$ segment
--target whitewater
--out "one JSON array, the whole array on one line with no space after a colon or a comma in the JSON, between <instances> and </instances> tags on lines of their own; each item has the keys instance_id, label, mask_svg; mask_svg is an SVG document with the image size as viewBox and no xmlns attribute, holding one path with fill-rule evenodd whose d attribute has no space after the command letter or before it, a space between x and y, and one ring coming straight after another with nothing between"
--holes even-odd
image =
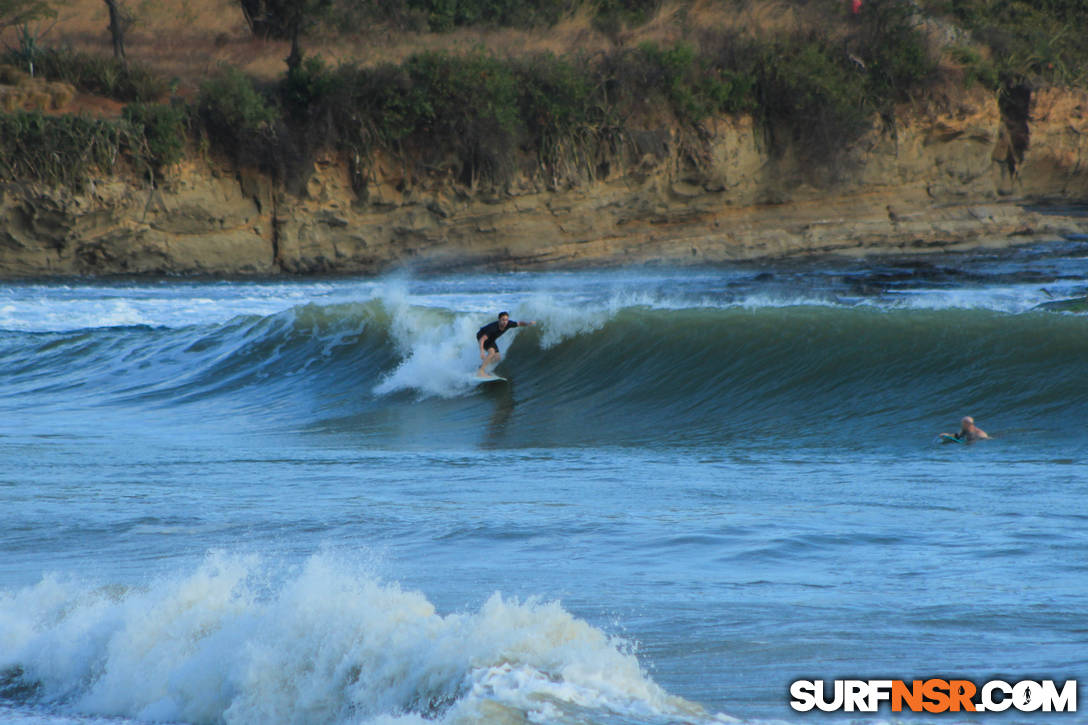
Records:
<instances>
[{"instance_id":1,"label":"whitewater","mask_svg":"<svg viewBox=\"0 0 1088 725\"><path fill-rule=\"evenodd\" d=\"M1088 243L1071 238L999 250L860 260L835 258L703 268L278 280L122 280L8 283L0 294L0 722L48 725L99 723L348 723L1088 722L1078 713L816 715L791 711L788 685L796 679L1088 679L1088 474L1088 317L1076 303L1088 295ZM477 385L475 332L503 310L537 325L510 330L499 340L505 383ZM954 430L968 414L994 438L967 446L939 444L937 433Z\"/></svg>"}]
</instances>

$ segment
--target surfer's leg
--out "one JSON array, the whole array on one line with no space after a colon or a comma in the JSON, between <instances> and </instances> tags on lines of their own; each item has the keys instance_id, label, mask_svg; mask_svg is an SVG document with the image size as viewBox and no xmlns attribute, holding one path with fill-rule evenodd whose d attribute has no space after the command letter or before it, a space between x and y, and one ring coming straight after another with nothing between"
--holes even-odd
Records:
<instances>
[{"instance_id":1,"label":"surfer's leg","mask_svg":"<svg viewBox=\"0 0 1088 725\"><path fill-rule=\"evenodd\" d=\"M487 357L481 365L477 373L478 377L487 377L488 373L487 368L493 364L496 364L501 358L501 356L497 350L491 349Z\"/></svg>"}]
</instances>

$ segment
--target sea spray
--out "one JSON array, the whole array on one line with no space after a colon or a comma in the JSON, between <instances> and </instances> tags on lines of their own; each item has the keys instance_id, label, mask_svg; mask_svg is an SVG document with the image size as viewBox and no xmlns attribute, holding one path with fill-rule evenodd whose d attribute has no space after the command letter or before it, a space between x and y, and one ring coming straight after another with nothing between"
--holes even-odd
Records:
<instances>
[{"instance_id":1,"label":"sea spray","mask_svg":"<svg viewBox=\"0 0 1088 725\"><path fill-rule=\"evenodd\" d=\"M460 316L448 321L433 320L436 313L429 311L402 311L394 317L394 329L399 328L394 338L398 340L398 354L402 358L394 369L385 374L372 391L377 395L384 395L403 390L411 390L424 395L451 397L467 392L473 386L469 377L480 363L474 345L475 322L468 317ZM424 316L431 318L429 326L417 318ZM404 322L409 317L415 324Z\"/></svg>"},{"instance_id":2,"label":"sea spray","mask_svg":"<svg viewBox=\"0 0 1088 725\"><path fill-rule=\"evenodd\" d=\"M532 311L532 315L541 326L539 338L540 347L544 349L552 348L563 341L577 336L590 334L599 330L624 307L643 303L643 299L635 300L629 295L614 296L603 304L569 304L552 296L538 293L530 298L524 306Z\"/></svg>"},{"instance_id":3,"label":"sea spray","mask_svg":"<svg viewBox=\"0 0 1088 725\"><path fill-rule=\"evenodd\" d=\"M516 601L495 593L476 612L439 614L422 593L403 590L329 554L314 555L299 567L283 572L255 557L212 553L194 570L163 578L143 588L113 589L48 576L35 586L0 593L0 670L17 673L39 701L71 714L206 723L364 722L391 716L418 716L452 722L474 721L496 706L530 719L583 710L665 719L701 720L708 716L698 707L667 694L647 677L627 644L572 616L556 602Z\"/></svg>"},{"instance_id":4,"label":"sea spray","mask_svg":"<svg viewBox=\"0 0 1088 725\"><path fill-rule=\"evenodd\" d=\"M391 321L390 325L401 362L372 389L375 394L384 395L408 389L422 396L456 397L475 390L471 376L479 365L478 346L475 339L476 331L490 320L477 313L434 309L412 303L404 287L385 286L379 298ZM566 303L550 295L537 293L511 310L514 320L533 320L539 325L538 346L547 349L567 339L597 331L620 310L631 303L630 295L617 296L605 305L589 306ZM509 330L501 339L501 349L508 351L524 328L518 327Z\"/></svg>"}]
</instances>

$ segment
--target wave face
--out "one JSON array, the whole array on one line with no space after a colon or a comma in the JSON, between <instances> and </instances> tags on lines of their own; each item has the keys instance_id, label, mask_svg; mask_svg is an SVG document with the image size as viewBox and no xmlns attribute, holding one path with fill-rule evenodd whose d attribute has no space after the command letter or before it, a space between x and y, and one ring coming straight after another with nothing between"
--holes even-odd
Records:
<instances>
[{"instance_id":1,"label":"wave face","mask_svg":"<svg viewBox=\"0 0 1088 725\"><path fill-rule=\"evenodd\" d=\"M1085 458L1087 317L1065 303L1088 296L1088 246L1042 245L993 255L696 270L652 270L412 279L11 285L0 288L0 501L0 721L44 725L131 722L254 723L702 723L733 714L752 722L807 720L790 711L784 693L796 676L932 676L952 667L970 678L1063 676L1084 657L1067 635L1084 606ZM507 383L477 385L475 331L503 309L538 326L514 329L500 340ZM933 438L968 413L998 440L991 445L938 447Z\"/></svg>"},{"instance_id":2,"label":"wave face","mask_svg":"<svg viewBox=\"0 0 1088 725\"><path fill-rule=\"evenodd\" d=\"M539 326L509 331L499 342L506 358L496 370L511 383L479 386L471 378L479 361L473 333L494 314L487 308L464 310L470 294L413 294L404 283L378 283L360 291L333 287L338 295L360 297L356 301L278 299L281 309L263 314L195 313L205 305L205 288L172 300L182 310L147 314L150 323L53 330L10 330L0 333L0 361L8 376L1 405L48 414L71 410L136 411L178 416L178 420L271 428L284 427L359 434L379 445L461 445L481 442L527 446L669 445L789 439L816 445L840 445L843 439L891 440L936 427L948 428L967 413L1000 428L1064 435L1064 422L1088 415L1088 388L1080 369L1088 351L1087 317L1031 307L1005 287L951 292L942 289L876 298L785 294L780 290L732 294L700 284L655 280L661 289L623 288L628 281L609 277L611 288L586 291L521 290L515 295L514 318L535 319Z\"/></svg>"},{"instance_id":3,"label":"wave face","mask_svg":"<svg viewBox=\"0 0 1088 725\"><path fill-rule=\"evenodd\" d=\"M285 577L276 575L256 557L212 554L195 571L162 579L142 588L100 587L49 576L36 585L0 595L3 659L0 663L0 700L87 715L159 722L218 723L338 723L585 722L589 713L595 722L698 722L712 719L698 706L667 694L645 675L629 646L567 613L558 603L510 600L494 594L477 611L441 616L423 595L377 579L334 557L316 554Z\"/></svg>"}]
</instances>

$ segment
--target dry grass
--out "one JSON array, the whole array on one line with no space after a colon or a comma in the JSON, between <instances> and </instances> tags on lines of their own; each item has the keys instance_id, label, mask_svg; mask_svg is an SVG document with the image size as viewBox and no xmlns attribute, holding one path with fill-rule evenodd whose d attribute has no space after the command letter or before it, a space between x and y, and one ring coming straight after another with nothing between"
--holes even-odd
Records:
<instances>
[{"instance_id":1,"label":"dry grass","mask_svg":"<svg viewBox=\"0 0 1088 725\"><path fill-rule=\"evenodd\" d=\"M592 18L588 9L584 9L564 18L553 27L528 30L509 28L458 28L446 33L391 32L387 29L376 29L348 37L315 39L310 42L311 49L333 63L353 62L368 66L386 63L401 63L409 57L424 50L456 54L472 52L483 48L501 57L513 57L549 52L559 55L575 52L586 54L607 50L615 43L592 27Z\"/></svg>"},{"instance_id":2,"label":"dry grass","mask_svg":"<svg viewBox=\"0 0 1088 725\"><path fill-rule=\"evenodd\" d=\"M583 8L551 27L532 30L460 28L441 34L406 32L377 27L358 34L309 38L304 47L308 53L320 55L333 64L349 62L371 65L388 62L398 63L423 50L461 53L484 48L502 57L541 53L591 55L648 41L670 43L711 30L758 34L788 32L813 21L803 17L797 6L785 0L673 0L665 4L646 24L606 35L594 28L589 8ZM288 43L252 39L236 0L126 0L134 21L125 41L128 58L150 66L168 78L177 79L180 94L190 95L219 64L231 64L258 78L270 80L282 75L289 50ZM100 0L67 0L54 23L39 25L40 43L106 54L112 53L105 2ZM16 45L13 29L0 40L10 46Z\"/></svg>"},{"instance_id":3,"label":"dry grass","mask_svg":"<svg viewBox=\"0 0 1088 725\"><path fill-rule=\"evenodd\" d=\"M703 28L719 30L733 34L756 36L768 36L790 34L812 25L817 20L806 15L803 8L784 0L752 0L727 6L712 0L695 0L689 12L693 24Z\"/></svg>"},{"instance_id":4,"label":"dry grass","mask_svg":"<svg viewBox=\"0 0 1088 725\"><path fill-rule=\"evenodd\" d=\"M39 78L32 78L21 70L9 65L0 65L0 110L9 113L19 110L49 112L67 108L76 97L76 90L67 83L45 81Z\"/></svg>"},{"instance_id":5,"label":"dry grass","mask_svg":"<svg viewBox=\"0 0 1088 725\"><path fill-rule=\"evenodd\" d=\"M169 78L178 78L183 91L193 87L219 63L230 63L243 67L280 49L251 40L239 6L232 0L181 0L177 2L155 2L151 0L128 0L127 6L134 20L126 37L126 52L129 59L151 66ZM30 29L39 36L39 44L57 47L64 46L95 53L112 54L112 49L105 3L100 0L70 0L58 4L56 21L38 23ZM0 41L13 48L16 44L14 30L10 28Z\"/></svg>"}]
</instances>

